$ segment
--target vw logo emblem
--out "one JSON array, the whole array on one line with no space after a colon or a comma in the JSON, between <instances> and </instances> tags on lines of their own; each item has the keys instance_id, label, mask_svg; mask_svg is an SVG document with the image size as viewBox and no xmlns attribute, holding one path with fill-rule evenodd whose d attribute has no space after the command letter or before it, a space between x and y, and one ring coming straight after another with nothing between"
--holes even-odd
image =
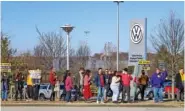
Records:
<instances>
[{"instance_id":1,"label":"vw logo emblem","mask_svg":"<svg viewBox=\"0 0 185 111\"><path fill-rule=\"evenodd\" d=\"M141 26L138 24L136 24L132 27L131 32L131 38L132 42L136 44L140 43L143 37L142 30Z\"/></svg>"}]
</instances>

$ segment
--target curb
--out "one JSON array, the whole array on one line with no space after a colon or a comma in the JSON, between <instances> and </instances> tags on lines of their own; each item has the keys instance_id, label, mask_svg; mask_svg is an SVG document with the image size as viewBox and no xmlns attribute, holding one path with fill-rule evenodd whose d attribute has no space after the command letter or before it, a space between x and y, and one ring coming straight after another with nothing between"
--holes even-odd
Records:
<instances>
[{"instance_id":1,"label":"curb","mask_svg":"<svg viewBox=\"0 0 185 111\"><path fill-rule=\"evenodd\" d=\"M13 104L9 103L11 104L1 104L1 106L6 107L20 107L24 106L29 107L43 107L41 106L48 107L158 107L169 108L169 107L171 108L184 107L184 104L180 105L182 104L176 105L172 105L156 104L145 104L147 105L139 104L131 104L133 103L129 104L77 104L73 103L69 104L65 103L57 103L47 104L43 103L42 105L42 103L36 104L23 103L17 104Z\"/></svg>"}]
</instances>

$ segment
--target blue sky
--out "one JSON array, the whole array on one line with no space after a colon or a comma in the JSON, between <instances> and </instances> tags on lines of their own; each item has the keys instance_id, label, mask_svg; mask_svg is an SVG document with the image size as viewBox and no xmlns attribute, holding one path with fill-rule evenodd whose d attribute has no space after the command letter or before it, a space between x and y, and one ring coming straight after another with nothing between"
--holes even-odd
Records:
<instances>
[{"instance_id":1,"label":"blue sky","mask_svg":"<svg viewBox=\"0 0 185 111\"><path fill-rule=\"evenodd\" d=\"M88 30L90 32L88 35L88 43L93 53L102 52L105 42L111 42L116 45L117 37L116 31L117 15L117 9L116 4L110 1L108 2L69 2L60 1L56 2L2 2L2 28L3 32L7 33L11 36L12 46L13 47L18 49L18 51L26 51L27 49L32 50L34 46L38 43L38 34L36 33L35 24L43 32L54 31L60 33L64 36L66 35L59 27L66 24L71 24L76 27L71 34L72 38L71 43L72 47L76 49L79 45L79 42L85 40L85 36L84 31ZM153 30L159 23L160 19L167 18L171 10L175 11L178 18L184 19L184 2L136 2L126 2L120 4L120 51L128 52L129 46L129 24L130 20L135 19L139 19L148 18L148 38ZM148 39L148 46L151 51L152 49L152 45L151 47L150 42Z\"/></svg>"}]
</instances>

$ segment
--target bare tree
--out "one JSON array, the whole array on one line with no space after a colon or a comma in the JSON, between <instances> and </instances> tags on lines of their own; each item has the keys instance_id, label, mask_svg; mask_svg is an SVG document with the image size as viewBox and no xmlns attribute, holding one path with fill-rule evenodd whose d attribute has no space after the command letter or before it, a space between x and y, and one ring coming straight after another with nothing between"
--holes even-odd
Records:
<instances>
[{"instance_id":1,"label":"bare tree","mask_svg":"<svg viewBox=\"0 0 185 111\"><path fill-rule=\"evenodd\" d=\"M164 57L161 59L168 59L170 63L168 65L168 69L172 71L172 74L175 74L177 71L175 67L177 67L177 63L182 60L180 54L183 52L184 48L184 24L183 20L180 19L175 17L175 13L173 12L171 12L168 20L161 20L159 26L151 36L151 41L155 49L161 57ZM167 50L165 54L163 52L164 50L161 53L160 51L162 47Z\"/></svg>"},{"instance_id":2,"label":"bare tree","mask_svg":"<svg viewBox=\"0 0 185 111\"><path fill-rule=\"evenodd\" d=\"M36 30L39 35L39 43L34 49L34 55L38 57L41 57L43 59L42 64L45 64L47 69L51 67L52 65L53 60L56 59L60 59L58 60L64 59L66 52L65 54L66 50L66 45L64 39L61 35L54 32L43 33L42 34L36 26Z\"/></svg>"},{"instance_id":3,"label":"bare tree","mask_svg":"<svg viewBox=\"0 0 185 111\"><path fill-rule=\"evenodd\" d=\"M91 52L90 47L86 44L80 44L76 52L76 56L78 60L78 64L82 67L85 67L86 66L90 56Z\"/></svg>"},{"instance_id":4,"label":"bare tree","mask_svg":"<svg viewBox=\"0 0 185 111\"><path fill-rule=\"evenodd\" d=\"M110 42L107 43L105 43L104 48L104 56L103 54L102 58L104 61L105 67L111 69L109 68L114 68L112 69L116 68L116 63L115 65L116 61L115 62L116 58L115 60L116 55L115 57L113 53L117 52L116 51L116 47Z\"/></svg>"},{"instance_id":5,"label":"bare tree","mask_svg":"<svg viewBox=\"0 0 185 111\"><path fill-rule=\"evenodd\" d=\"M181 56L180 56L184 49L184 21L176 17L174 12L171 12L169 17L166 21L165 19L160 22L159 26L151 36L151 42L158 53L161 48L162 47L166 48L167 53L163 54L167 57L164 59L168 59L169 61L169 63L167 63L168 70L171 71L173 85L172 83L173 90L171 91L174 92L174 75L177 71L177 69L179 61L183 61L182 60ZM174 94L172 94L172 98L174 98Z\"/></svg>"}]
</instances>

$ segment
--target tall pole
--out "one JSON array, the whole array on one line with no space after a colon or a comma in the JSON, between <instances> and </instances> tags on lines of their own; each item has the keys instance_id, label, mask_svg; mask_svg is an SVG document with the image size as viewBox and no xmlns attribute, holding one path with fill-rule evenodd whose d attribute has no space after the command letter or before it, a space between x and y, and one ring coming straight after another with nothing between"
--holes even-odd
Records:
<instances>
[{"instance_id":1,"label":"tall pole","mask_svg":"<svg viewBox=\"0 0 185 111\"><path fill-rule=\"evenodd\" d=\"M84 31L86 38L86 46L88 43L88 34L91 32L89 31Z\"/></svg>"},{"instance_id":2,"label":"tall pole","mask_svg":"<svg viewBox=\"0 0 185 111\"><path fill-rule=\"evenodd\" d=\"M119 3L124 2L122 1L115 1L117 4L117 72L119 69Z\"/></svg>"},{"instance_id":3,"label":"tall pole","mask_svg":"<svg viewBox=\"0 0 185 111\"><path fill-rule=\"evenodd\" d=\"M117 2L117 72L119 69L119 2Z\"/></svg>"},{"instance_id":4,"label":"tall pole","mask_svg":"<svg viewBox=\"0 0 185 111\"><path fill-rule=\"evenodd\" d=\"M115 1L117 4L117 72L119 69L119 3L124 2L122 1Z\"/></svg>"},{"instance_id":5,"label":"tall pole","mask_svg":"<svg viewBox=\"0 0 185 111\"><path fill-rule=\"evenodd\" d=\"M173 25L171 25L172 39L172 99L173 101L175 97L174 96L174 89L175 85L174 87L175 83L174 76L175 70L174 72L175 68L175 63L174 65L175 62L174 57L175 59L174 55L175 57L175 49L174 51L175 47L175 42L174 33L174 29Z\"/></svg>"},{"instance_id":6,"label":"tall pole","mask_svg":"<svg viewBox=\"0 0 185 111\"><path fill-rule=\"evenodd\" d=\"M61 27L67 34L67 41L66 39L67 43L67 52L66 50L67 56L67 70L69 70L69 35L71 31L72 31L74 27L68 24L66 24L66 25Z\"/></svg>"},{"instance_id":7,"label":"tall pole","mask_svg":"<svg viewBox=\"0 0 185 111\"><path fill-rule=\"evenodd\" d=\"M67 33L67 70L69 70L69 33Z\"/></svg>"}]
</instances>

